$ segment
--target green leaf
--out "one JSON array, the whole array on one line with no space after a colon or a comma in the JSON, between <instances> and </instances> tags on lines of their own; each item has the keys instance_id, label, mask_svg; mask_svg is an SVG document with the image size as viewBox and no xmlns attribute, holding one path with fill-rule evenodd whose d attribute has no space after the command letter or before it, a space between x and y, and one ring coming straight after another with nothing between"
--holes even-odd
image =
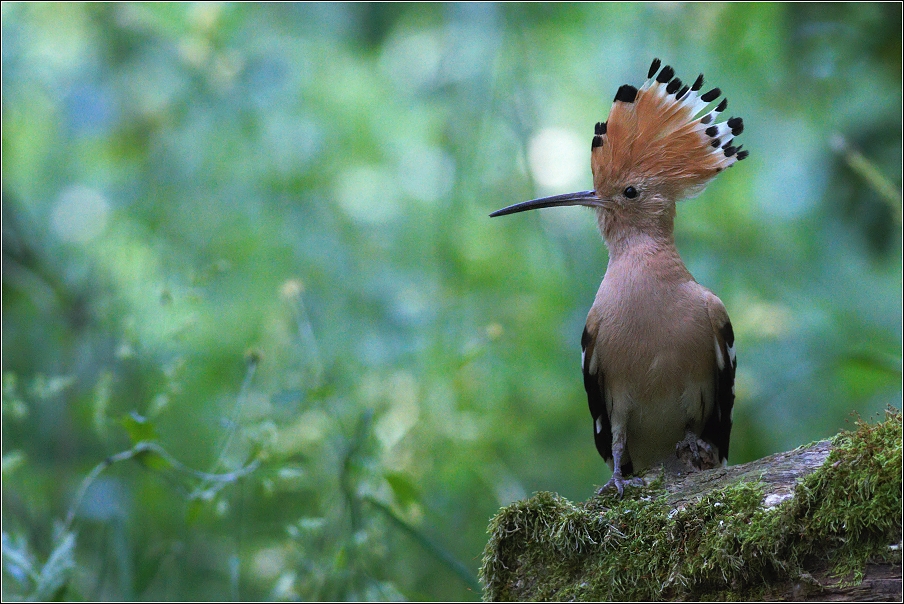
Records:
<instances>
[{"instance_id":1,"label":"green leaf","mask_svg":"<svg viewBox=\"0 0 904 604\"><path fill-rule=\"evenodd\" d=\"M9 372L3 374L2 383L2 417L18 420L24 419L28 414L28 407L26 403L18 394L17 382L18 382L16 374Z\"/></svg>"},{"instance_id":2,"label":"green leaf","mask_svg":"<svg viewBox=\"0 0 904 604\"><path fill-rule=\"evenodd\" d=\"M158 471L168 469L173 466L171 462L157 451L152 449L143 448L143 449L137 451L134 458L137 461L149 469Z\"/></svg>"},{"instance_id":3,"label":"green leaf","mask_svg":"<svg viewBox=\"0 0 904 604\"><path fill-rule=\"evenodd\" d=\"M26 456L24 452L20 450L16 450L3 454L2 459L2 476L5 478L24 464L26 460Z\"/></svg>"},{"instance_id":4,"label":"green leaf","mask_svg":"<svg viewBox=\"0 0 904 604\"><path fill-rule=\"evenodd\" d=\"M399 505L405 507L413 503L417 503L420 496L420 492L416 486L407 475L399 472L388 472L383 475L391 488Z\"/></svg>"},{"instance_id":5,"label":"green leaf","mask_svg":"<svg viewBox=\"0 0 904 604\"><path fill-rule=\"evenodd\" d=\"M157 436L153 422L142 416L133 410L132 412L122 417L120 421L133 444L135 444L146 441L157 440Z\"/></svg>"},{"instance_id":6,"label":"green leaf","mask_svg":"<svg viewBox=\"0 0 904 604\"><path fill-rule=\"evenodd\" d=\"M192 525L196 524L199 520L204 507L204 501L198 498L194 498L189 501L186 510L186 520L187 524Z\"/></svg>"},{"instance_id":7,"label":"green leaf","mask_svg":"<svg viewBox=\"0 0 904 604\"><path fill-rule=\"evenodd\" d=\"M103 438L106 436L108 427L107 413L112 396L113 373L108 370L102 371L95 386L93 406L93 422L96 433Z\"/></svg>"}]
</instances>

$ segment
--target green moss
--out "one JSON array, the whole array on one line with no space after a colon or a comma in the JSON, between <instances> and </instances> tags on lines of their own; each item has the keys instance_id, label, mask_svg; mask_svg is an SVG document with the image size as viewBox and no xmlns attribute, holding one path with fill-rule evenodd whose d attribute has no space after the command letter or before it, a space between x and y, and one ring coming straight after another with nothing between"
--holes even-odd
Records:
<instances>
[{"instance_id":1,"label":"green moss","mask_svg":"<svg viewBox=\"0 0 904 604\"><path fill-rule=\"evenodd\" d=\"M764 484L742 480L711 492L681 507L674 507L662 486L629 490L621 502L607 495L577 505L549 492L505 507L492 521L480 576L486 600L643 600L688 598L729 599L750 598L772 583L795 579L811 564L827 561L839 576L852 575L852 581L860 580L866 560L890 556L889 544L901 540L901 465L902 419L900 411L889 411L884 422L871 426L859 422L855 431L842 433L833 440L834 449L823 466L800 482L794 497L768 509L763 506Z\"/></svg>"},{"instance_id":2,"label":"green moss","mask_svg":"<svg viewBox=\"0 0 904 604\"><path fill-rule=\"evenodd\" d=\"M837 576L853 575L853 582L861 582L864 565L871 558L883 559L889 555L888 543L901 539L902 448L902 416L900 411L887 411L886 420L873 426L859 421L855 430L842 432L833 439L834 448L822 468L804 479L798 487L798 496L791 502L790 516L795 520L801 536L799 548L804 553L826 555Z\"/></svg>"}]
</instances>

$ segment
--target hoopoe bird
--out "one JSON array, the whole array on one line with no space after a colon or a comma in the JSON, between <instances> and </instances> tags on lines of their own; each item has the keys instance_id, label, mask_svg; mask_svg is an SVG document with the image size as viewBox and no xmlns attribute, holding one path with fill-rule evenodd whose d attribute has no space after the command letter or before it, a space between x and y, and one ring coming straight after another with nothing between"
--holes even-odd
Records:
<instances>
[{"instance_id":1,"label":"hoopoe bird","mask_svg":"<svg viewBox=\"0 0 904 604\"><path fill-rule=\"evenodd\" d=\"M717 121L727 106L727 98L712 106L722 93L718 87L701 94L703 75L685 86L671 68L654 59L643 87L620 86L606 122L597 123L590 150L594 190L542 198L511 205L490 215L499 216L540 208L577 205L592 207L609 253L608 265L582 334L582 368L597 450L612 470L612 477L598 492L614 487L621 497L624 485L643 482L631 475L690 452L695 467L711 467L727 461L732 420L736 363L733 331L725 306L715 294L695 281L677 252L673 232L677 201L700 193L718 173L748 156L733 140L744 131L741 117Z\"/></svg>"}]
</instances>

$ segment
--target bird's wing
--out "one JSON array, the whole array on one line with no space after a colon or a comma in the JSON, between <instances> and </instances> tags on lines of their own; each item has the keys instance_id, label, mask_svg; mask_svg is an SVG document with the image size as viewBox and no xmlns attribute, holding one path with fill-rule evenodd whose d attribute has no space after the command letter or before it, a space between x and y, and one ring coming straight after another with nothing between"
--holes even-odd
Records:
<instances>
[{"instance_id":1,"label":"bird's wing","mask_svg":"<svg viewBox=\"0 0 904 604\"><path fill-rule=\"evenodd\" d=\"M598 357L595 350L597 340L595 331L591 331L589 322L583 332L581 341L582 349L582 367L585 389L587 393L589 408L593 419L594 439L598 451L605 461L611 465L613 461L612 448L612 434L610 418L605 401L604 377L599 365Z\"/></svg>"},{"instance_id":2,"label":"bird's wing","mask_svg":"<svg viewBox=\"0 0 904 604\"><path fill-rule=\"evenodd\" d=\"M712 412L706 420L702 435L704 440L713 444L718 448L719 458L724 464L727 459L732 422L732 410L734 402L734 384L737 362L735 354L733 329L726 310L720 299L707 289L705 299L714 334L715 362L713 369L713 377L715 384L715 402Z\"/></svg>"}]
</instances>

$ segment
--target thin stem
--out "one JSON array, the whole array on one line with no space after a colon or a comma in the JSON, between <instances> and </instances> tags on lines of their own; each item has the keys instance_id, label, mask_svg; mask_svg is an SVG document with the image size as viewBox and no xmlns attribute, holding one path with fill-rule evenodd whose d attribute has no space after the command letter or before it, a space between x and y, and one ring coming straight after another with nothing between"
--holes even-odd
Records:
<instances>
[{"instance_id":1,"label":"thin stem","mask_svg":"<svg viewBox=\"0 0 904 604\"><path fill-rule=\"evenodd\" d=\"M832 148L841 155L850 169L863 179L893 211L898 223L902 224L902 196L891 181L876 166L859 151L850 145L842 135L835 135L831 141Z\"/></svg>"},{"instance_id":2,"label":"thin stem","mask_svg":"<svg viewBox=\"0 0 904 604\"><path fill-rule=\"evenodd\" d=\"M153 442L144 441L136 444L130 449L111 456L96 465L82 481L72 504L67 514L63 529L64 534L69 531L83 499L88 489L104 470L117 463L135 458L140 455L148 453L155 453L165 460L174 469L199 479L212 482L229 483L249 474L256 470L260 464L258 459L244 467L229 473L217 474L199 471L189 467L176 459L158 444Z\"/></svg>"},{"instance_id":3,"label":"thin stem","mask_svg":"<svg viewBox=\"0 0 904 604\"><path fill-rule=\"evenodd\" d=\"M393 510L385 504L369 496L365 496L361 499L373 506L390 520L394 524L418 543L428 552L438 559L448 567L469 587L479 593L482 589L474 574L460 561L444 548L435 542L416 528L412 526L395 514Z\"/></svg>"},{"instance_id":4,"label":"thin stem","mask_svg":"<svg viewBox=\"0 0 904 604\"><path fill-rule=\"evenodd\" d=\"M242 405L246 398L258 365L256 358L252 357L247 363L247 370L235 402L229 421L229 426L222 443L217 459L211 467L211 471L219 467L223 466L226 455L238 430L238 419Z\"/></svg>"}]
</instances>

